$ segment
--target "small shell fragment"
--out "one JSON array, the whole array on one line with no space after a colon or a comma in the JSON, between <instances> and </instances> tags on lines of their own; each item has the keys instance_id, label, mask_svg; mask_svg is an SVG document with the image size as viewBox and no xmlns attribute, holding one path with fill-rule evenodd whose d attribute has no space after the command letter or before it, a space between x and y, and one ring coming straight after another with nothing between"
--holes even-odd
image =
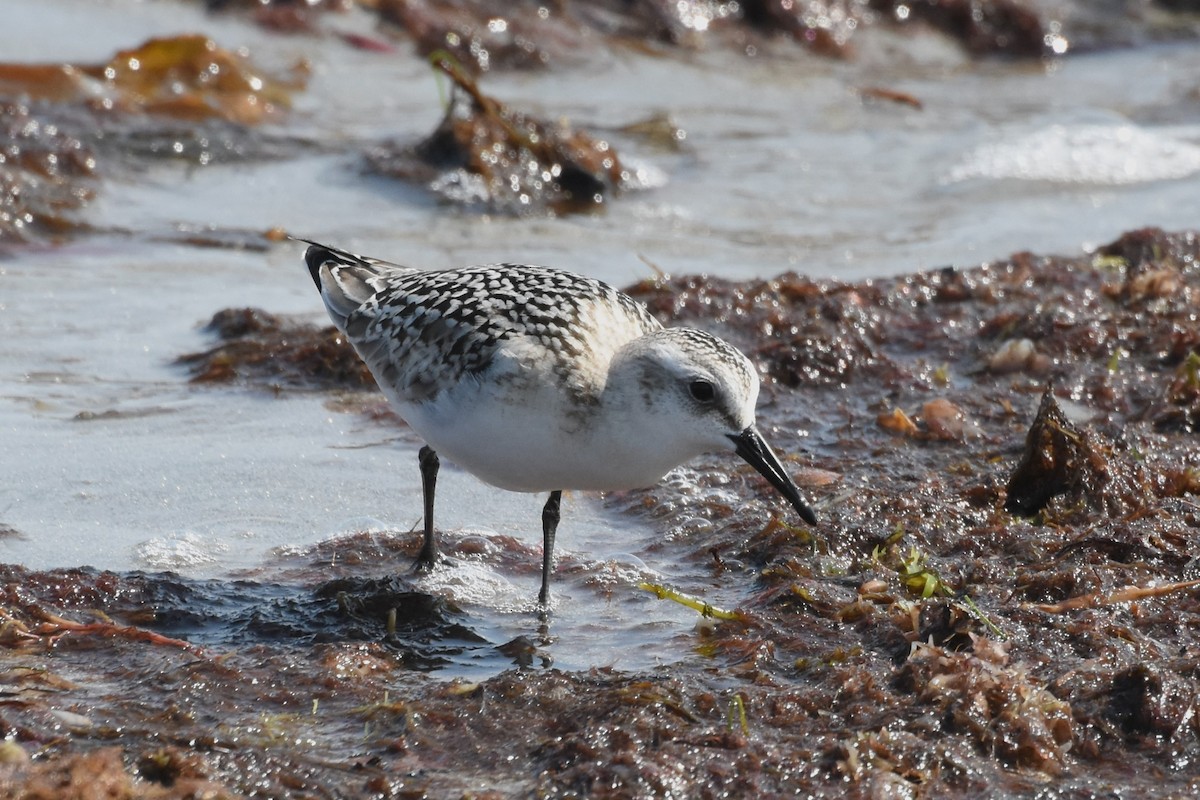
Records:
<instances>
[{"instance_id":1,"label":"small shell fragment","mask_svg":"<svg viewBox=\"0 0 1200 800\"><path fill-rule=\"evenodd\" d=\"M1051 365L1050 357L1038 352L1034 344L1030 339L1022 338L1007 341L1001 345L988 361L988 370L993 373L1002 374L1017 372L1024 372L1038 374L1045 372Z\"/></svg>"}]
</instances>

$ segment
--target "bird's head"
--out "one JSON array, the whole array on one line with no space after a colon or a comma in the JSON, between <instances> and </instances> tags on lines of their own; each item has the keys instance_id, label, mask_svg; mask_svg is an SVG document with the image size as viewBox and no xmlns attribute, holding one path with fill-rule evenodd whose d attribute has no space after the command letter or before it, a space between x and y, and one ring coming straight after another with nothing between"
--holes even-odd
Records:
<instances>
[{"instance_id":1,"label":"bird's head","mask_svg":"<svg viewBox=\"0 0 1200 800\"><path fill-rule=\"evenodd\" d=\"M732 450L763 475L807 523L815 524L816 517L780 461L755 428L755 408L759 392L759 379L751 361L732 345L708 333L693 328L671 328L647 334L629 345L614 367L621 372L621 383L642 415L664 428L665 437L680 454L679 463L705 452Z\"/></svg>"}]
</instances>

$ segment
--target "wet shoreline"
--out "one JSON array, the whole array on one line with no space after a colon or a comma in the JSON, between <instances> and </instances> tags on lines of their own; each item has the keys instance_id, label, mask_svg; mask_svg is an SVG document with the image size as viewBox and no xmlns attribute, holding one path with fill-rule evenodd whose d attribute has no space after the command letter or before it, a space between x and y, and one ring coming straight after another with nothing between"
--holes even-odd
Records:
<instances>
[{"instance_id":1,"label":"wet shoreline","mask_svg":"<svg viewBox=\"0 0 1200 800\"><path fill-rule=\"evenodd\" d=\"M553 669L553 653L573 643L555 636L554 616L532 636L491 642L472 629L485 611L466 612L405 585L417 534L345 539L283 562L247 582L195 584L176 576L8 569L7 681L19 699L2 713L11 738L8 786L31 785L87 770L165 796L183 796L203 785L223 795L306 793L321 795L639 796L677 791L700 797L736 788L760 795L914 793L1020 796L1048 784L1064 798L1138 784L1129 774L1154 774L1156 791L1194 789L1186 764L1200 740L1187 712L1200 690L1200 646L1190 636L1198 589L1191 551L1199 521L1194 440L1200 238L1142 229L1081 258L1017 255L1005 262L854 284L783 277L755 282L659 280L630 288L658 314L750 341L766 328L788 332L804 345L751 347L770 381L762 414L765 430L807 432L788 461L815 502L822 524L793 528L755 477L714 455L691 467L688 479L608 498L612 512L646 516L662 536L643 556L685 565L677 589L703 597L715 587L736 598L734 618L678 627L690 655L651 671ZM1038 509L1005 510L1039 395L1066 408L1053 424L1088 449L1069 455L1044 448L1067 472ZM517 666L478 681L442 680L430 654L489 650ZM605 586L565 563L559 570L599 605L636 588ZM536 561L526 548L496 540L486 558ZM130 623L155 635L202 639L198 652L127 630ZM469 559L476 544L451 535L450 556ZM112 617L110 627L95 627L90 608Z\"/></svg>"},{"instance_id":2,"label":"wet shoreline","mask_svg":"<svg viewBox=\"0 0 1200 800\"><path fill-rule=\"evenodd\" d=\"M0 543L17 563L0 565L0 797L663 797L1011 797L1190 796L1200 741L1199 540L1200 240L1193 231L1143 227L1150 220L1186 220L1200 164L1192 51L1159 43L1196 39L1195 20L1164 2L1147 16L1013 2L923 4L855 3L804 16L820 4L561 4L548 21L529 3L508 18L474 3L163 4L99 10L66 0L19 14L83 14L98 35L29 31L34 50L68 55L0 68L5 161L0 162L0 330L11 347L0 363L0 418L9 446L0 511ZM501 258L549 262L622 284L665 323L704 327L744 348L764 377L759 423L817 509L820 525L799 525L756 474L723 454L702 457L646 490L567 497L553 608L542 617L532 603L539 561L535 500L495 494L447 466L446 565L427 577L410 572L419 545L414 437L389 413L351 350L325 325L291 235L332 233L337 244L428 267Z\"/></svg>"}]
</instances>

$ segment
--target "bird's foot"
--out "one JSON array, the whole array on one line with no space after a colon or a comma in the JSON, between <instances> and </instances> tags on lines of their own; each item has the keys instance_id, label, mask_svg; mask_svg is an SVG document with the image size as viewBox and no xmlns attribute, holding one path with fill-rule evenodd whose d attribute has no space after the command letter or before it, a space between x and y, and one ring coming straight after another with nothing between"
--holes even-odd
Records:
<instances>
[{"instance_id":1,"label":"bird's foot","mask_svg":"<svg viewBox=\"0 0 1200 800\"><path fill-rule=\"evenodd\" d=\"M426 574L432 571L438 562L444 559L435 549L423 547L414 562L413 569L417 574Z\"/></svg>"}]
</instances>

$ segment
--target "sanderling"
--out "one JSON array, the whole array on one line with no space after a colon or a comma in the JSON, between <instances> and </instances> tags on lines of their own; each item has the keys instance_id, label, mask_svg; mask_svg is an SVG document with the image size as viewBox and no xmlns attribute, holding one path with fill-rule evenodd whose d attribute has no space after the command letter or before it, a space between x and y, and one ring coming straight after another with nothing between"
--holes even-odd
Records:
<instances>
[{"instance_id":1,"label":"sanderling","mask_svg":"<svg viewBox=\"0 0 1200 800\"><path fill-rule=\"evenodd\" d=\"M431 566L438 557L432 520L439 452L483 481L514 492L551 492L542 513L544 547L540 603L548 602L553 549L562 489L613 490L651 486L671 469L705 452L733 450L766 478L810 525L816 523L815 515L776 456L754 427L759 380L749 359L725 341L694 328L665 328L638 302L598 280L540 266L501 264L426 271L368 258L306 240L309 246L304 258L331 317L367 365L397 412L426 443L418 454L424 499L424 543L417 566Z\"/></svg>"}]
</instances>

